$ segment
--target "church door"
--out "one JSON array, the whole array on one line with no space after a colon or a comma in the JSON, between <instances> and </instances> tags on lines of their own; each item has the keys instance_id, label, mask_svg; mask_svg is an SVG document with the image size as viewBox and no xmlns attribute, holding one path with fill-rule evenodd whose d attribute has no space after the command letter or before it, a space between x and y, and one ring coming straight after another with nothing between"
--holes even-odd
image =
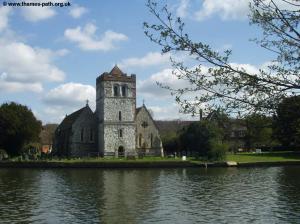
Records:
<instances>
[{"instance_id":1,"label":"church door","mask_svg":"<svg viewBox=\"0 0 300 224\"><path fill-rule=\"evenodd\" d=\"M124 157L124 147L123 146L119 146L118 151L118 157Z\"/></svg>"}]
</instances>

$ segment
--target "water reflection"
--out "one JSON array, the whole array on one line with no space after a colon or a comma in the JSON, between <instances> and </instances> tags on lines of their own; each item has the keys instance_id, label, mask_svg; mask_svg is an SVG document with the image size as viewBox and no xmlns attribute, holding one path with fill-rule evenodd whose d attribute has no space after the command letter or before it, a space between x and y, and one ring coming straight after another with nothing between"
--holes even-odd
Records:
<instances>
[{"instance_id":1,"label":"water reflection","mask_svg":"<svg viewBox=\"0 0 300 224\"><path fill-rule=\"evenodd\" d=\"M297 223L300 219L300 180L298 176L299 167L274 167L272 168L251 168L239 169L233 168L193 169L125 169L121 170L75 169L38 170L34 169L0 169L0 223L151 223L262 223Z\"/></svg>"}]
</instances>

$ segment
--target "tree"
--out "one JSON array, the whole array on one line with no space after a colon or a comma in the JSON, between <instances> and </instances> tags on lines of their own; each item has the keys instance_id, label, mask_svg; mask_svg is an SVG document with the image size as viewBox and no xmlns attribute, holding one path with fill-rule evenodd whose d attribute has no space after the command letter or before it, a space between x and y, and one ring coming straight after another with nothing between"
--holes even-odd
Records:
<instances>
[{"instance_id":1,"label":"tree","mask_svg":"<svg viewBox=\"0 0 300 224\"><path fill-rule=\"evenodd\" d=\"M274 142L272 138L272 119L271 117L267 117L264 115L256 114L252 114L245 117L246 130L245 137L246 146L249 148L268 146L272 146Z\"/></svg>"},{"instance_id":2,"label":"tree","mask_svg":"<svg viewBox=\"0 0 300 224\"><path fill-rule=\"evenodd\" d=\"M13 155L19 155L24 145L29 143L33 141L39 141L39 136L41 129L41 122L37 120L30 109L26 106L12 102L10 103L5 103L0 106L0 148L4 148L8 154Z\"/></svg>"},{"instance_id":3,"label":"tree","mask_svg":"<svg viewBox=\"0 0 300 224\"><path fill-rule=\"evenodd\" d=\"M248 72L246 68L240 67L230 61L231 50L226 50L223 52L219 52L203 42L199 41L194 41L185 30L185 25L181 18L175 18L166 6L161 6L154 0L148 0L147 6L149 10L158 20L158 24L150 24L146 22L144 24L145 33L151 41L156 43L162 47L162 53L168 53L179 52L187 54L195 61L195 66L190 67L182 61L178 61L171 56L171 61L174 69L173 74L179 79L188 80L189 86L177 89L175 89L162 83L157 83L162 87L168 89L174 95L177 102L181 107L183 112L188 113L195 114L199 112L199 107L205 105L207 110L215 110L221 106L228 112L233 113L250 114L254 112L267 113L273 112L276 108L278 104L285 96L296 95L300 87L300 59L300 32L299 28L300 14L300 5L298 0L253 0L250 6L250 19L251 23L259 26L263 32L263 38L255 40L261 47L270 51L276 55L274 59L266 69L261 69L255 73ZM198 93L196 97L190 98L189 93Z\"/></svg>"},{"instance_id":4,"label":"tree","mask_svg":"<svg viewBox=\"0 0 300 224\"><path fill-rule=\"evenodd\" d=\"M223 132L214 122L210 122L205 120L198 122L194 122L182 130L182 132L179 137L180 139L180 144L183 150L185 150L189 154L204 157L208 157L211 151L215 149L216 147L220 145L223 137Z\"/></svg>"},{"instance_id":5,"label":"tree","mask_svg":"<svg viewBox=\"0 0 300 224\"><path fill-rule=\"evenodd\" d=\"M282 101L279 105L276 111L276 115L274 117L274 134L283 145L284 146L295 146L299 147L300 145L300 96L294 96L292 97L286 98L282 100Z\"/></svg>"}]
</instances>

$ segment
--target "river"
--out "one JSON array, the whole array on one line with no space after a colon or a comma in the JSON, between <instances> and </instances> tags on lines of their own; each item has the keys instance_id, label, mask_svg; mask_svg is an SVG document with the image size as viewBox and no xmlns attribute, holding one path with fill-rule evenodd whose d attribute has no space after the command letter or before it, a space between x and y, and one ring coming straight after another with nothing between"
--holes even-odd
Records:
<instances>
[{"instance_id":1,"label":"river","mask_svg":"<svg viewBox=\"0 0 300 224\"><path fill-rule=\"evenodd\" d=\"M300 223L300 166L282 167L254 168L213 168L159 169L25 169L0 169L0 223L83 223L87 224L94 223L205 223Z\"/></svg>"}]
</instances>

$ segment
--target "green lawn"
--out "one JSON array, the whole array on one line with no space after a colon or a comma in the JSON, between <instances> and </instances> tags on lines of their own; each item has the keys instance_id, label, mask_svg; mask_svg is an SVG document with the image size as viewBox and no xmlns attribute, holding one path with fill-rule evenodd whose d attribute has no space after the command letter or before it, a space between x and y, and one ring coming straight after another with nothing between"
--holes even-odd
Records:
<instances>
[{"instance_id":1,"label":"green lawn","mask_svg":"<svg viewBox=\"0 0 300 224\"><path fill-rule=\"evenodd\" d=\"M226 159L227 161L246 162L269 162L288 161L300 161L300 153L290 152L274 152L268 153L244 153L232 154L228 154Z\"/></svg>"}]
</instances>

